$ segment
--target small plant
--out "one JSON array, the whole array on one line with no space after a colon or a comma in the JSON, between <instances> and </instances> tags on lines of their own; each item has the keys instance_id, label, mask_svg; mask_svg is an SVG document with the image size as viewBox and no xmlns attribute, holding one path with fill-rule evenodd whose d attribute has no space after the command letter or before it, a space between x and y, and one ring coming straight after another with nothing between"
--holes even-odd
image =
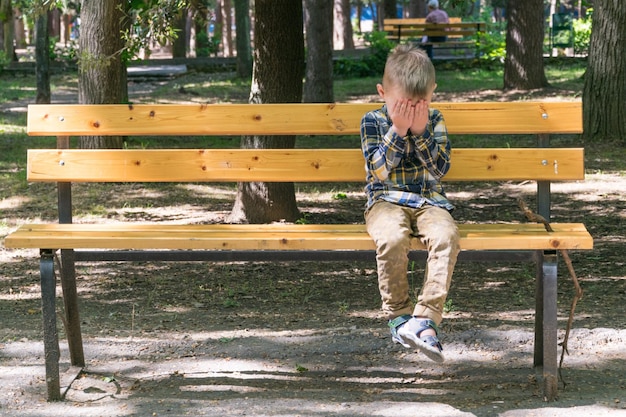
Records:
<instances>
[{"instance_id":1,"label":"small plant","mask_svg":"<svg viewBox=\"0 0 626 417\"><path fill-rule=\"evenodd\" d=\"M448 298L444 304L444 308L443 309L444 313L448 313L452 312L456 310L456 308L453 303L453 300Z\"/></svg>"},{"instance_id":2,"label":"small plant","mask_svg":"<svg viewBox=\"0 0 626 417\"><path fill-rule=\"evenodd\" d=\"M586 18L580 19L576 19L573 21L574 39L574 53L578 55L580 54L587 55L589 50L591 32L592 28L592 9L588 9Z\"/></svg>"},{"instance_id":3,"label":"small plant","mask_svg":"<svg viewBox=\"0 0 626 417\"><path fill-rule=\"evenodd\" d=\"M0 50L0 75L7 66L10 62L5 52Z\"/></svg>"},{"instance_id":4,"label":"small plant","mask_svg":"<svg viewBox=\"0 0 626 417\"><path fill-rule=\"evenodd\" d=\"M296 365L296 371L299 373L303 373L309 371L309 369L301 365L297 364Z\"/></svg>"},{"instance_id":5,"label":"small plant","mask_svg":"<svg viewBox=\"0 0 626 417\"><path fill-rule=\"evenodd\" d=\"M335 200L342 200L347 199L347 194L342 192L337 192L339 193L334 194L332 198Z\"/></svg>"},{"instance_id":6,"label":"small plant","mask_svg":"<svg viewBox=\"0 0 626 417\"><path fill-rule=\"evenodd\" d=\"M295 223L298 224L308 224L309 222L308 218L308 214L304 212L301 218L296 220Z\"/></svg>"},{"instance_id":7,"label":"small plant","mask_svg":"<svg viewBox=\"0 0 626 417\"><path fill-rule=\"evenodd\" d=\"M378 31L365 33L363 36L366 43L369 47L369 53L360 59L348 58L342 58L337 60L334 64L333 73L336 78L348 78L359 77L380 76L383 72L387 57L394 44L386 38L386 32Z\"/></svg>"},{"instance_id":8,"label":"small plant","mask_svg":"<svg viewBox=\"0 0 626 417\"><path fill-rule=\"evenodd\" d=\"M338 309L339 313L343 314L347 313L347 312L349 308L349 304L348 302L344 300L345 301L338 302Z\"/></svg>"}]
</instances>

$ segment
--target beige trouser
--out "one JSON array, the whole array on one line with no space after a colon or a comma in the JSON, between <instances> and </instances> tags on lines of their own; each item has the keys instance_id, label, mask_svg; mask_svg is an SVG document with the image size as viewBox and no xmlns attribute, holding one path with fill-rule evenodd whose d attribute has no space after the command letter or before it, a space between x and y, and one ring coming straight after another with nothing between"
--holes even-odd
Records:
<instances>
[{"instance_id":1,"label":"beige trouser","mask_svg":"<svg viewBox=\"0 0 626 417\"><path fill-rule=\"evenodd\" d=\"M417 209L402 206L379 200L364 214L368 232L376 244L379 288L382 301L382 309L390 319L406 314L429 318L439 325L442 319L443 308L449 289L452 275L459 251L459 233L455 222L447 210L427 204ZM428 258L423 286L415 307L410 298L407 274L410 240L416 236L428 249Z\"/></svg>"}]
</instances>

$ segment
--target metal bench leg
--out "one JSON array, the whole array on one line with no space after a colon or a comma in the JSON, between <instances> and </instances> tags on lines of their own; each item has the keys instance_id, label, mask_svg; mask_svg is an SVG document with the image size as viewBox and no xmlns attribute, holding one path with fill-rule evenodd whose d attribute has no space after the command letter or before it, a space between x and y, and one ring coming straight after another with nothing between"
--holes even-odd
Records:
<instances>
[{"instance_id":1,"label":"metal bench leg","mask_svg":"<svg viewBox=\"0 0 626 417\"><path fill-rule=\"evenodd\" d=\"M537 315L535 325L535 340L534 365L543 367L543 386L544 398L547 402L556 400L558 392L557 316L557 256L555 252L545 252L540 254L541 258L538 263L537 291L536 306Z\"/></svg>"},{"instance_id":2,"label":"metal bench leg","mask_svg":"<svg viewBox=\"0 0 626 417\"><path fill-rule=\"evenodd\" d=\"M55 304L56 292L56 279L54 271L54 252L51 250L42 250L40 256L41 295L42 301L43 326L44 340L45 368L47 389L48 401L57 401L61 400L60 386L59 365L60 353L57 328L56 323L56 308Z\"/></svg>"},{"instance_id":3,"label":"metal bench leg","mask_svg":"<svg viewBox=\"0 0 626 417\"><path fill-rule=\"evenodd\" d=\"M61 281L65 311L66 321L66 330L69 348L71 364L83 368L85 364L84 354L78 305L78 299L76 285L75 258L73 250L61 250Z\"/></svg>"}]
</instances>

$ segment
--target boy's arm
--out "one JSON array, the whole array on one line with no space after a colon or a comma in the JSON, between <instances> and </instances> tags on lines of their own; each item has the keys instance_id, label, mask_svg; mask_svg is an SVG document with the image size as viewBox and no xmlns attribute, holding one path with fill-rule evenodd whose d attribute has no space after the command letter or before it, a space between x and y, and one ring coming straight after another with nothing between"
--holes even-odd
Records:
<instances>
[{"instance_id":1,"label":"boy's arm","mask_svg":"<svg viewBox=\"0 0 626 417\"><path fill-rule=\"evenodd\" d=\"M437 110L433 110L430 117L427 127L423 134L419 136L411 135L411 139L415 145L415 150L417 158L422 162L430 173L437 179L441 179L448 171L450 167L450 160L451 148L444 119L441 113Z\"/></svg>"},{"instance_id":2,"label":"boy's arm","mask_svg":"<svg viewBox=\"0 0 626 417\"><path fill-rule=\"evenodd\" d=\"M387 179L390 173L400 162L405 149L405 140L394 132L396 131L387 128L384 136L380 136L380 124L385 122L379 119L371 112L362 117L360 129L362 150L365 159L367 172L378 180L383 181Z\"/></svg>"}]
</instances>

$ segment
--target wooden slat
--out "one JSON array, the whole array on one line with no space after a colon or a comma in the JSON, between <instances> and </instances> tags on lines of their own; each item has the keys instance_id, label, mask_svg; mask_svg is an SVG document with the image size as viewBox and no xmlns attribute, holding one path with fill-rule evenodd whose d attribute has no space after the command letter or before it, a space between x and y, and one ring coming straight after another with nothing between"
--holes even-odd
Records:
<instances>
[{"instance_id":1,"label":"wooden slat","mask_svg":"<svg viewBox=\"0 0 626 417\"><path fill-rule=\"evenodd\" d=\"M262 133L269 135L336 135L359 134L361 119L366 112L380 107L381 103L300 104L220 104L202 105L196 104L174 105L29 105L27 129L30 136L126 135L130 136L205 135L257 135ZM431 107L442 110L449 134L507 134L582 133L582 104L578 102L486 102L464 103L433 103Z\"/></svg>"},{"instance_id":2,"label":"wooden slat","mask_svg":"<svg viewBox=\"0 0 626 417\"><path fill-rule=\"evenodd\" d=\"M420 39L424 36L446 36L450 39L465 37L476 37L476 29L472 30L471 28L461 28L453 30L447 30L444 28L435 27L427 28L428 27L420 28L408 27L401 30L401 39ZM397 39L397 30L395 36L390 31L390 38ZM449 42L442 42L444 45Z\"/></svg>"},{"instance_id":3,"label":"wooden slat","mask_svg":"<svg viewBox=\"0 0 626 417\"><path fill-rule=\"evenodd\" d=\"M250 181L285 182L365 182L364 159L360 149L247 149L109 150L28 150L27 177L29 181L92 182L227 182ZM504 180L577 180L584 179L583 149L543 148L471 148L467 149L454 149L452 155L452 168L445 177L446 181Z\"/></svg>"},{"instance_id":4,"label":"wooden slat","mask_svg":"<svg viewBox=\"0 0 626 417\"><path fill-rule=\"evenodd\" d=\"M24 225L5 239L6 248L93 249L167 249L242 250L374 250L375 246L365 229L365 225L302 225L286 224L264 225L187 225L118 223L114 224L34 224ZM593 249L593 240L583 224L551 224L555 232L549 233L539 224L460 224L461 246L463 250L532 250L565 249ZM419 241L415 238L412 243L412 249L425 249Z\"/></svg>"}]
</instances>

